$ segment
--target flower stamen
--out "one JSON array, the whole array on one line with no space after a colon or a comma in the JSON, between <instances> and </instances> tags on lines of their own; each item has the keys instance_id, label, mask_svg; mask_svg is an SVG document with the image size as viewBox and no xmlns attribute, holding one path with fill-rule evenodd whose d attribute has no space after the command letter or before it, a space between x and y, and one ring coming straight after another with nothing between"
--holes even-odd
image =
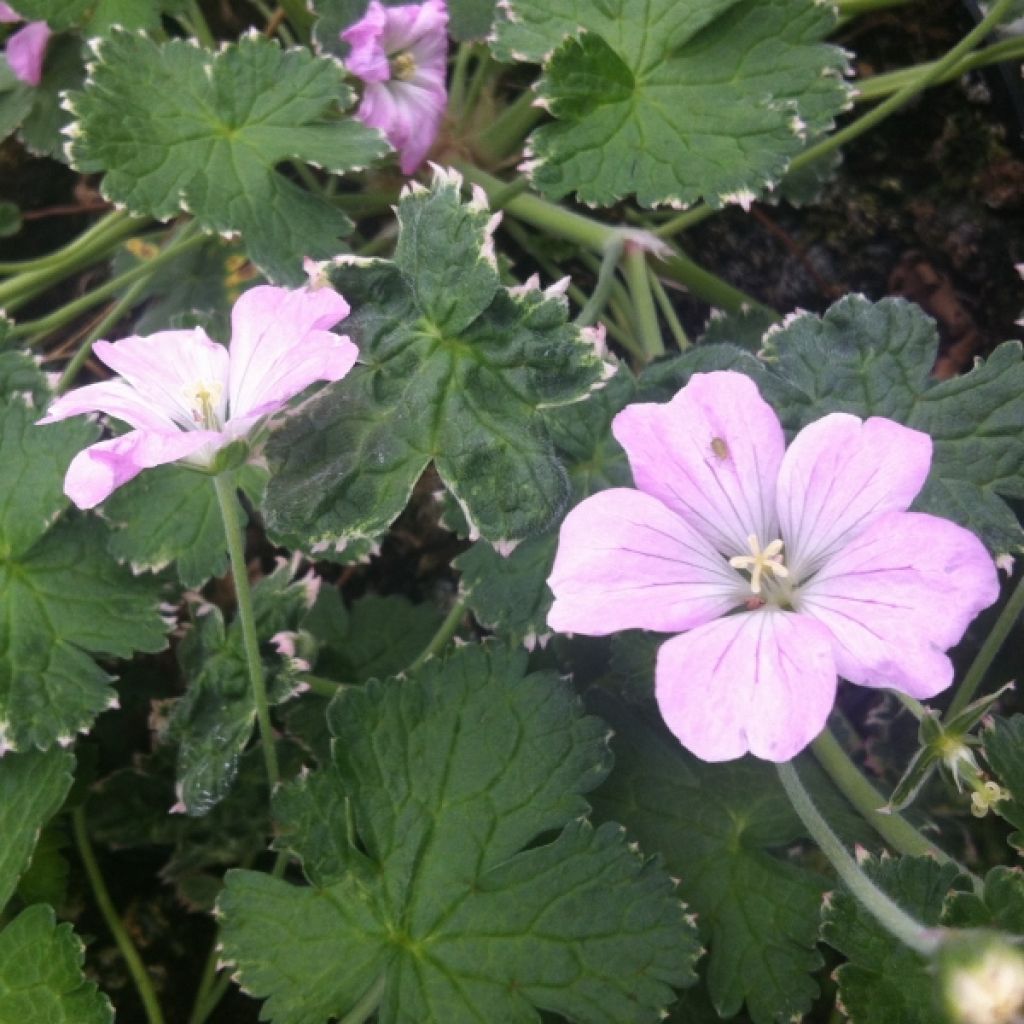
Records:
<instances>
[{"instance_id":1,"label":"flower stamen","mask_svg":"<svg viewBox=\"0 0 1024 1024\"><path fill-rule=\"evenodd\" d=\"M729 559L729 565L740 570L751 570L750 584L752 593L757 595L761 594L763 573L769 573L778 578L785 578L789 576L789 571L784 564L782 555L783 541L779 539L772 540L762 551L756 534L750 534L747 539L750 554L735 556Z\"/></svg>"},{"instance_id":2,"label":"flower stamen","mask_svg":"<svg viewBox=\"0 0 1024 1024\"><path fill-rule=\"evenodd\" d=\"M415 59L411 52L407 51L402 51L391 59L391 70L393 78L399 81L409 81L415 74L417 70Z\"/></svg>"},{"instance_id":3,"label":"flower stamen","mask_svg":"<svg viewBox=\"0 0 1024 1024\"><path fill-rule=\"evenodd\" d=\"M198 425L206 429L218 429L220 425L217 413L217 406L223 390L222 385L205 381L199 381L187 392L192 420Z\"/></svg>"}]
</instances>

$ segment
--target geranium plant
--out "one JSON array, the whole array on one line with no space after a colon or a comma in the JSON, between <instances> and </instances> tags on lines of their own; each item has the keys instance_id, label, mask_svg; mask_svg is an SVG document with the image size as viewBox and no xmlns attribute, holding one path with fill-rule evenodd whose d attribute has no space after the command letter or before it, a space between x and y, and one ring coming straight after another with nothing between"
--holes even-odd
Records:
<instances>
[{"instance_id":1,"label":"geranium plant","mask_svg":"<svg viewBox=\"0 0 1024 1024\"><path fill-rule=\"evenodd\" d=\"M22 0L0 7L0 159L20 183L0 203L0 1011L4 1023L271 1021L275 1023L780 1021L1011 1024L1024 1019L1024 718L1015 692L1024 488L1024 359L1000 319L973 318L955 288L986 245L1014 285L1019 242L959 221L949 274L906 254L882 287L846 287L797 236L841 208L836 259L867 216L848 195L859 174L839 167L866 137L883 194L899 193L890 164L919 169L955 135L955 117L920 151L892 143L918 96L949 96L963 121L997 81L961 77L1024 54L1014 0L995 0L972 20L903 0L665 0L580 3L575 0L282 0L281 4ZM741 273L750 231L770 237L819 289L810 301L787 301L771 260ZM989 165L946 183L1021 220ZM943 219L917 183L901 197L923 236ZM909 32L920 60L880 72L891 41ZM34 200L34 180L50 177L69 193L48 206Z\"/></svg>"}]
</instances>

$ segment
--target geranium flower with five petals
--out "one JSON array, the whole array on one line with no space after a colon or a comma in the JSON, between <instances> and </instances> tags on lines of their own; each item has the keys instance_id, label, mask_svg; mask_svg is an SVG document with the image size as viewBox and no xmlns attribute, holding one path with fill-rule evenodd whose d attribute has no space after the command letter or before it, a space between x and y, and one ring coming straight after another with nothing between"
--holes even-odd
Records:
<instances>
[{"instance_id":1,"label":"geranium flower with five petals","mask_svg":"<svg viewBox=\"0 0 1024 1024\"><path fill-rule=\"evenodd\" d=\"M613 420L614 435L628 455L637 490L612 488L586 499L565 518L549 584L556 597L547 622L556 631L600 635L631 628L678 633L659 648L654 691L665 722L682 744L704 760L721 761L749 753L777 762L789 760L821 731L834 702L838 676L863 686L892 688L925 699L950 686L954 670L945 652L959 641L971 620L998 597L998 583L994 561L974 534L942 518L906 511L928 477L933 452L929 436L887 419L830 414L802 429L787 450L781 425L751 379L737 372L698 373L669 403L629 405Z\"/></svg>"},{"instance_id":2,"label":"geranium flower with five petals","mask_svg":"<svg viewBox=\"0 0 1024 1024\"><path fill-rule=\"evenodd\" d=\"M8 40L5 51L7 61L14 75L22 81L31 86L38 86L41 81L46 48L52 33L45 21L31 21L13 34ZM25 20L5 2L0 2L0 23L16 23Z\"/></svg>"},{"instance_id":3,"label":"geranium flower with five petals","mask_svg":"<svg viewBox=\"0 0 1024 1024\"><path fill-rule=\"evenodd\" d=\"M428 0L424 3L385 7L377 0L371 0L364 18L341 33L341 39L351 45L351 52L345 62L346 69L365 83L363 96L356 116L367 125L380 129L399 153L401 172L408 175L414 172L427 155L437 135L446 107L447 33L448 13L445 0Z\"/></svg>"},{"instance_id":4,"label":"geranium flower with five petals","mask_svg":"<svg viewBox=\"0 0 1024 1024\"><path fill-rule=\"evenodd\" d=\"M55 401L41 423L49 423L84 413L103 412L135 428L126 434L92 445L75 456L65 477L65 492L80 509L92 508L146 468L177 461L208 469L219 450L235 440L251 438L263 420L314 382L339 380L351 369L359 352L354 342L329 330L350 312L346 300L327 286L293 290L261 285L244 293L233 306L230 350L212 340L200 329L159 332L147 337L131 337L115 343L97 341L93 352L121 377L82 387Z\"/></svg>"}]
</instances>

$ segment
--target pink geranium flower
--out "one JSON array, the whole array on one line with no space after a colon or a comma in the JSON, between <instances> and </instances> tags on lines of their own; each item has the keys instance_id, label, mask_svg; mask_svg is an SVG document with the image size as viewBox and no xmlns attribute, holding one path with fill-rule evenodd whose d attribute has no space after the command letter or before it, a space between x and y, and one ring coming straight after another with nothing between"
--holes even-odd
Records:
<instances>
[{"instance_id":1,"label":"pink geranium flower","mask_svg":"<svg viewBox=\"0 0 1024 1024\"><path fill-rule=\"evenodd\" d=\"M958 642L971 620L999 595L994 561L974 534L942 518L906 511L929 475L932 448L929 436L886 419L830 414L802 429L787 450L779 420L748 377L731 371L695 375L670 403L629 405L613 421L613 433L628 455L637 489L612 489L591 496L570 512L563 525L549 585L556 597L547 622L556 631L601 635L632 627L680 634L661 646L656 663L655 696L668 727L687 748L706 761L727 760L749 753L777 762L791 759L821 731L834 702L838 675L863 686L893 688L922 699L948 688L954 673L945 651Z\"/></svg>"},{"instance_id":2,"label":"pink geranium flower","mask_svg":"<svg viewBox=\"0 0 1024 1024\"><path fill-rule=\"evenodd\" d=\"M352 48L345 67L366 84L357 115L367 125L380 129L398 152L402 174L411 174L421 164L434 142L442 121L447 101L445 82L447 57L447 30L448 14L445 0L427 0L422 4L385 7L377 0L371 0L365 16L340 35Z\"/></svg>"},{"instance_id":3,"label":"pink geranium flower","mask_svg":"<svg viewBox=\"0 0 1024 1024\"><path fill-rule=\"evenodd\" d=\"M30 22L11 36L7 42L5 53L8 64L17 78L32 86L37 86L41 83L44 56L49 39L52 34L45 21ZM25 20L6 3L0 1L0 23L15 23Z\"/></svg>"},{"instance_id":4,"label":"pink geranium flower","mask_svg":"<svg viewBox=\"0 0 1024 1024\"><path fill-rule=\"evenodd\" d=\"M261 421L316 381L335 381L345 376L356 360L358 349L348 338L329 331L350 309L343 297L326 286L294 290L260 285L244 293L233 306L231 350L211 340L201 329L162 332L146 337L131 337L115 343L97 341L93 352L121 377L82 387L55 401L41 423L49 423L84 413L103 412L136 428L124 435L92 445L75 456L65 478L65 492L79 508L92 508L146 468L181 460L196 467L209 468L218 450L231 442L252 436Z\"/></svg>"}]
</instances>

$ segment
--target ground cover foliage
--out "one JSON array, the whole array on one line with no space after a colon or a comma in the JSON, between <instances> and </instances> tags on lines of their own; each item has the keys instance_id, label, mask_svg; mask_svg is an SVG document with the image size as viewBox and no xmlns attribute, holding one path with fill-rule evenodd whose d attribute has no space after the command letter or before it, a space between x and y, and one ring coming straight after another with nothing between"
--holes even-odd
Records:
<instances>
[{"instance_id":1,"label":"ground cover foliage","mask_svg":"<svg viewBox=\"0 0 1024 1024\"><path fill-rule=\"evenodd\" d=\"M519 0L240 2L22 0L0 15L0 597L0 1022L252 1022L779 1022L1010 1024L1024 1013L1024 707L1009 682L1020 673L1024 479L1024 365L1020 337L1024 158L1013 110L1024 43L1019 5L811 0ZM667 630L559 631L555 581L572 509L646 487L619 415L737 375L753 383L790 441L826 416L880 417L931 438L931 469L910 510L971 531L1001 595L952 649L955 682L929 699L842 683L825 732L790 761L703 761L683 746L661 717ZM149 406L38 424L53 404L112 377L97 340L156 335L168 346L230 343L233 366L264 339L241 309L257 310L279 347L259 388L301 376L234 431L239 381L165 361L150 381L122 372ZM165 402L185 404L169 430L216 432L216 446L184 460L146 450L125 477L121 459ZM303 363L303 348L345 335L360 352L350 371ZM689 444L711 468L742 456L718 435ZM68 498L83 471L107 489L97 503ZM742 577L746 615L766 604L753 576ZM721 413L735 426L757 419L751 405ZM810 670L797 659L795 709ZM442 83L423 71L448 53ZM430 161L400 173L417 145Z\"/></svg>"}]
</instances>

